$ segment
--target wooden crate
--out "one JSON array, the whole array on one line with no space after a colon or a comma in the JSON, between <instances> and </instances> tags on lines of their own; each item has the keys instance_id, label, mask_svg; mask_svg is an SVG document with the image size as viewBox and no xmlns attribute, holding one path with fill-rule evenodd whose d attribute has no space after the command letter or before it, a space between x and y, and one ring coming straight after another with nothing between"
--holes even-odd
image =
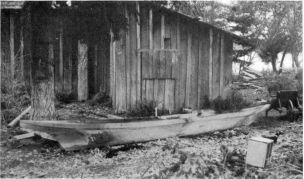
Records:
<instances>
[{"instance_id":1,"label":"wooden crate","mask_svg":"<svg viewBox=\"0 0 304 179\"><path fill-rule=\"evenodd\" d=\"M268 139L261 137L253 137L249 139L249 140L247 152L246 163L247 164L258 167L262 167L263 168L267 166L267 165L270 161L271 153L273 144L273 140Z\"/></svg>"}]
</instances>

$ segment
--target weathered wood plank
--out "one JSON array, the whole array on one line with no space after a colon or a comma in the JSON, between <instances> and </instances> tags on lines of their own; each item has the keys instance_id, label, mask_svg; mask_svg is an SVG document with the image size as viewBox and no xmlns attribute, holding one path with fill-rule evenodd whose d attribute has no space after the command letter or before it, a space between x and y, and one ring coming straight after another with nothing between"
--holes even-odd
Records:
<instances>
[{"instance_id":1,"label":"weathered wood plank","mask_svg":"<svg viewBox=\"0 0 304 179\"><path fill-rule=\"evenodd\" d=\"M185 92L186 98L185 102L187 107L190 105L190 97L191 81L191 74L192 74L191 70L192 64L191 52L192 42L192 29L188 29L187 36L188 34L187 43L187 70L186 75L187 73L186 84L186 88Z\"/></svg>"},{"instance_id":2,"label":"weathered wood plank","mask_svg":"<svg viewBox=\"0 0 304 179\"><path fill-rule=\"evenodd\" d=\"M12 121L8 124L8 127L12 127L16 125L20 120L23 116L31 111L31 106L30 106L26 109Z\"/></svg>"},{"instance_id":3,"label":"weathered wood plank","mask_svg":"<svg viewBox=\"0 0 304 179\"><path fill-rule=\"evenodd\" d=\"M163 33L162 39L164 47L163 48L167 49L171 49L171 24L168 22L169 18L166 18L166 21L163 18L162 21L164 28L163 26L163 30L162 28L164 35ZM168 50L165 54L165 72L164 77L167 78L172 78L172 52L168 52ZM164 18L166 17L162 17ZM163 21L165 21L164 23Z\"/></svg>"},{"instance_id":4,"label":"weathered wood plank","mask_svg":"<svg viewBox=\"0 0 304 179\"><path fill-rule=\"evenodd\" d=\"M198 87L197 93L198 99L197 103L198 109L200 109L202 108L202 104L203 96L202 94L204 89L203 88L203 84L202 86L204 79L204 61L205 59L203 57L203 44L206 43L203 38L204 34L202 33L204 32L201 27L198 34L198 39L199 43L198 48L199 48L198 55Z\"/></svg>"},{"instance_id":5,"label":"weathered wood plank","mask_svg":"<svg viewBox=\"0 0 304 179\"><path fill-rule=\"evenodd\" d=\"M125 15L127 22L129 25L129 29L127 30L126 31L126 37L125 52L125 67L126 85L126 110L130 110L131 104L131 64L130 53L131 53L130 49L131 43L130 45L130 20L129 13L126 7L125 8Z\"/></svg>"},{"instance_id":6,"label":"weathered wood plank","mask_svg":"<svg viewBox=\"0 0 304 179\"><path fill-rule=\"evenodd\" d=\"M180 18L178 14L176 16L176 37L173 34L172 38L176 38L176 43L176 47L178 51L179 52L175 53L176 55L176 60L174 61L173 62L176 67L177 68L173 71L178 75L174 75L174 73L173 74L174 78L175 76L177 80L176 82L175 101L175 109L178 109L182 107L180 94L181 88L182 77L181 74L181 68L180 49ZM174 44L174 40L172 39L173 44Z\"/></svg>"},{"instance_id":7,"label":"weathered wood plank","mask_svg":"<svg viewBox=\"0 0 304 179\"><path fill-rule=\"evenodd\" d=\"M213 47L213 53L212 72L213 70L212 77L212 88L213 98L215 98L219 96L219 88L220 70L220 65L219 67L220 59L220 33L218 31L214 31L215 33L213 35L214 40Z\"/></svg>"},{"instance_id":8,"label":"weathered wood plank","mask_svg":"<svg viewBox=\"0 0 304 179\"><path fill-rule=\"evenodd\" d=\"M180 83L181 83L180 87L180 92L178 96L180 97L179 100L180 105L181 107L185 107L186 105L186 90L187 72L187 53L188 47L187 49L188 41L188 34L187 29L188 29L186 21L181 21L180 24L180 53L179 58L180 64L179 63L180 79Z\"/></svg>"},{"instance_id":9,"label":"weathered wood plank","mask_svg":"<svg viewBox=\"0 0 304 179\"><path fill-rule=\"evenodd\" d=\"M146 82L146 97L148 101L153 100L154 100L154 80L145 80Z\"/></svg>"},{"instance_id":10,"label":"weathered wood plank","mask_svg":"<svg viewBox=\"0 0 304 179\"><path fill-rule=\"evenodd\" d=\"M142 95L141 97L142 99L141 100L147 99L146 94L146 80L142 80L141 85L142 83L142 89L141 87L142 91Z\"/></svg>"},{"instance_id":11,"label":"weathered wood plank","mask_svg":"<svg viewBox=\"0 0 304 179\"><path fill-rule=\"evenodd\" d=\"M149 8L149 48L152 49L153 47L153 10L150 6Z\"/></svg>"},{"instance_id":12,"label":"weathered wood plank","mask_svg":"<svg viewBox=\"0 0 304 179\"><path fill-rule=\"evenodd\" d=\"M141 67L141 55L140 53L136 53L137 57L137 64L136 83L137 84L136 91L136 99L138 102L141 98L141 72L142 74ZM141 20L139 15L140 13L140 7L138 2L136 2L136 9L138 13L137 17L136 32L136 36L137 50L140 49L141 45L140 35L140 26Z\"/></svg>"},{"instance_id":13,"label":"weathered wood plank","mask_svg":"<svg viewBox=\"0 0 304 179\"><path fill-rule=\"evenodd\" d=\"M164 99L165 97L164 103L165 101L164 107L170 111L171 113L174 109L174 92L175 80L171 80L167 79L166 81L165 79L165 90Z\"/></svg>"},{"instance_id":14,"label":"weathered wood plank","mask_svg":"<svg viewBox=\"0 0 304 179\"><path fill-rule=\"evenodd\" d=\"M149 9L146 7L141 7L141 15L140 22L141 22L140 26L141 30L140 37L140 44L142 49L150 49L149 42L150 44L149 37L149 33L150 35L149 28ZM141 55L141 65L142 67L141 78L148 78L149 74L148 73L149 60L148 62L149 56L149 52L142 52L137 54ZM145 96L145 94L146 93L142 92L142 95ZM143 86L145 86L144 84Z\"/></svg>"},{"instance_id":15,"label":"weathered wood plank","mask_svg":"<svg viewBox=\"0 0 304 179\"><path fill-rule=\"evenodd\" d=\"M201 98L201 108L202 106L203 100L204 95L209 96L209 71L211 70L209 67L209 53L210 37L209 33L210 33L209 29L205 28L204 28L201 33L202 41L200 48L202 51L202 58L200 62L200 70L202 73L202 82L200 87L201 91L200 100Z\"/></svg>"},{"instance_id":16,"label":"weathered wood plank","mask_svg":"<svg viewBox=\"0 0 304 179\"><path fill-rule=\"evenodd\" d=\"M162 12L161 15L161 37L160 35L161 47L160 45L161 49L164 49L165 47L165 43L164 45L165 41L164 43L165 33L165 16Z\"/></svg>"},{"instance_id":17,"label":"weathered wood plank","mask_svg":"<svg viewBox=\"0 0 304 179\"><path fill-rule=\"evenodd\" d=\"M213 70L212 66L213 56L212 58L213 54L213 30L214 29L210 28L210 32L209 37L210 37L209 44L209 76L208 74L209 78L209 98L212 99L213 99L213 95L212 91L213 87L212 88L213 83L212 78L213 80L212 76L213 72L212 68Z\"/></svg>"},{"instance_id":18,"label":"weathered wood plank","mask_svg":"<svg viewBox=\"0 0 304 179\"><path fill-rule=\"evenodd\" d=\"M194 108L192 109L197 109L198 105L198 68L199 48L199 44L198 37L199 39L198 32L199 34L198 26L196 25L193 26L193 31L191 47L191 63L192 61L191 68L191 84L189 94L190 92L190 107Z\"/></svg>"},{"instance_id":19,"label":"weathered wood plank","mask_svg":"<svg viewBox=\"0 0 304 179\"><path fill-rule=\"evenodd\" d=\"M137 45L137 28L136 19L134 15L135 14L130 13L130 83L130 102L131 108L135 106L135 104L137 96L137 76L136 76L138 72L137 67L137 60L138 60L136 55Z\"/></svg>"},{"instance_id":20,"label":"weathered wood plank","mask_svg":"<svg viewBox=\"0 0 304 179\"><path fill-rule=\"evenodd\" d=\"M11 138L15 141L18 141L24 139L30 138L35 136L35 133L34 132L30 132L30 133L23 134L14 136Z\"/></svg>"},{"instance_id":21,"label":"weathered wood plank","mask_svg":"<svg viewBox=\"0 0 304 179\"><path fill-rule=\"evenodd\" d=\"M127 110L126 109L126 74L126 63L125 59L126 47L126 43L125 32L121 30L120 35L120 40L117 42L116 47L117 53L116 51L117 65L116 73L117 75L117 80L116 84L118 85L117 89L118 89L117 93L117 97L116 101L117 101L116 107L117 105L117 110L118 112Z\"/></svg>"},{"instance_id":22,"label":"weathered wood plank","mask_svg":"<svg viewBox=\"0 0 304 179\"><path fill-rule=\"evenodd\" d=\"M225 46L224 41L225 43L223 31L220 35L221 40L220 43L220 86L219 84L220 95L222 95L224 84L224 57L225 59L224 54L224 50Z\"/></svg>"},{"instance_id":23,"label":"weathered wood plank","mask_svg":"<svg viewBox=\"0 0 304 179\"><path fill-rule=\"evenodd\" d=\"M78 100L81 101L87 100L88 96L88 73L87 69L88 65L88 45L80 40L78 42Z\"/></svg>"},{"instance_id":24,"label":"weathered wood plank","mask_svg":"<svg viewBox=\"0 0 304 179\"><path fill-rule=\"evenodd\" d=\"M156 78L160 77L161 69L160 71L161 65L160 56L161 54L157 51L153 49L162 49L163 44L162 39L163 32L162 31L164 27L161 26L161 15L159 12L155 11L154 13L153 20L153 47L150 52L153 54L153 60L152 67L149 67L153 69L152 77L151 75L150 78Z\"/></svg>"},{"instance_id":25,"label":"weathered wood plank","mask_svg":"<svg viewBox=\"0 0 304 179\"><path fill-rule=\"evenodd\" d=\"M60 89L59 89L62 93L64 89L64 70L63 53L63 22L64 21L60 20L59 27L59 81L60 85L59 83Z\"/></svg>"},{"instance_id":26,"label":"weathered wood plank","mask_svg":"<svg viewBox=\"0 0 304 179\"><path fill-rule=\"evenodd\" d=\"M160 104L156 107L159 109L163 109L164 108L165 100L165 80L157 80L158 85L158 89L157 100L159 103Z\"/></svg>"},{"instance_id":27,"label":"weathered wood plank","mask_svg":"<svg viewBox=\"0 0 304 179\"><path fill-rule=\"evenodd\" d=\"M224 40L225 47L224 49L225 53L224 58L225 56L224 65L225 65L224 68L224 86L225 86L232 83L232 62L233 46L231 36L227 35L225 37L225 42Z\"/></svg>"}]
</instances>

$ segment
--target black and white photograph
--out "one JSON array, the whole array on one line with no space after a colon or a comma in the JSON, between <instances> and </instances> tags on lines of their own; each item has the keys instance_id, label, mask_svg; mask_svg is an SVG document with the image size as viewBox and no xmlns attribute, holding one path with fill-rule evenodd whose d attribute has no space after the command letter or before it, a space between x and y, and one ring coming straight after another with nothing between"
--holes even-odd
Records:
<instances>
[{"instance_id":1,"label":"black and white photograph","mask_svg":"<svg viewBox=\"0 0 304 179\"><path fill-rule=\"evenodd\" d=\"M1 17L0 104L0 178L94 178L117 179L234 179L303 179L303 170L303 1L292 1L216 0L212 1L194 0L141 0L137 1L71 0L30 1L26 0L0 0Z\"/></svg>"}]
</instances>

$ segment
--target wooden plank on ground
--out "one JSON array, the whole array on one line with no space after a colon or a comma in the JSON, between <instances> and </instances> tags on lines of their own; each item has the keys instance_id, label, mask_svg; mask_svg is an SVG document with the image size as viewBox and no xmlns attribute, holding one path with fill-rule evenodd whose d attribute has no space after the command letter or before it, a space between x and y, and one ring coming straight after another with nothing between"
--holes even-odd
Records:
<instances>
[{"instance_id":1,"label":"wooden plank on ground","mask_svg":"<svg viewBox=\"0 0 304 179\"><path fill-rule=\"evenodd\" d=\"M8 124L8 127L12 127L16 125L24 115L30 112L31 108L31 106L30 106L26 109L12 121Z\"/></svg>"},{"instance_id":2,"label":"wooden plank on ground","mask_svg":"<svg viewBox=\"0 0 304 179\"><path fill-rule=\"evenodd\" d=\"M78 42L78 100L81 101L87 100L88 96L88 73L87 69L88 63L88 45L80 40Z\"/></svg>"},{"instance_id":3,"label":"wooden plank on ground","mask_svg":"<svg viewBox=\"0 0 304 179\"><path fill-rule=\"evenodd\" d=\"M35 136L35 133L33 132L28 133L19 135L13 136L13 140L16 141L18 141L24 139L31 138Z\"/></svg>"}]
</instances>

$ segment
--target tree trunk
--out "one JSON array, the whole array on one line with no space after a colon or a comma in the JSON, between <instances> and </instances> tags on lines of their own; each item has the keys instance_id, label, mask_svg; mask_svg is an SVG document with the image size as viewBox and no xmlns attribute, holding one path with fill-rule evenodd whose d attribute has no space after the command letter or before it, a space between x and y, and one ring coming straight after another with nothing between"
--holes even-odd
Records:
<instances>
[{"instance_id":1,"label":"tree trunk","mask_svg":"<svg viewBox=\"0 0 304 179\"><path fill-rule=\"evenodd\" d=\"M292 51L292 60L294 63L296 67L297 68L301 67L300 66L298 59L298 53L294 48Z\"/></svg>"},{"instance_id":2,"label":"tree trunk","mask_svg":"<svg viewBox=\"0 0 304 179\"><path fill-rule=\"evenodd\" d=\"M30 117L31 120L55 120L55 108L54 101L55 97L54 92L54 83L53 60L54 56L53 51L53 29L52 21L50 5L46 2L33 2L32 21L33 30L32 43L32 50L33 50L31 66L32 67L31 76L32 90L31 101L32 111Z\"/></svg>"},{"instance_id":3,"label":"tree trunk","mask_svg":"<svg viewBox=\"0 0 304 179\"><path fill-rule=\"evenodd\" d=\"M79 101L83 101L88 99L88 45L83 40L79 40L78 43L78 99Z\"/></svg>"},{"instance_id":4,"label":"tree trunk","mask_svg":"<svg viewBox=\"0 0 304 179\"><path fill-rule=\"evenodd\" d=\"M287 50L288 46L287 48L286 46L282 56L280 64L280 68L278 73L280 74L282 72L283 64Z\"/></svg>"},{"instance_id":5,"label":"tree trunk","mask_svg":"<svg viewBox=\"0 0 304 179\"><path fill-rule=\"evenodd\" d=\"M276 66L276 58L274 57L272 57L271 61L273 69L273 73L274 71L277 75L278 72Z\"/></svg>"}]
</instances>

